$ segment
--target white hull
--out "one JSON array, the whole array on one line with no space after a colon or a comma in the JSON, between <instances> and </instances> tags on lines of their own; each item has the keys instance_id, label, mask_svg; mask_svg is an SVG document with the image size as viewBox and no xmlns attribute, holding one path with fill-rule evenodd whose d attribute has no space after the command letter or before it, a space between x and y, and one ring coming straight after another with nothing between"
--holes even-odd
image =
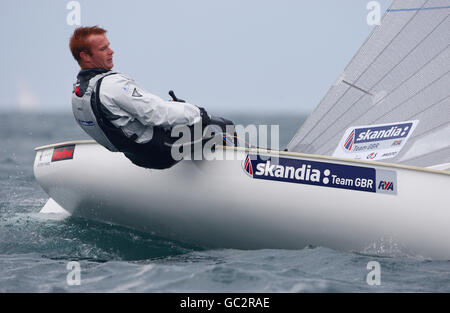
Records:
<instances>
[{"instance_id":1,"label":"white hull","mask_svg":"<svg viewBox=\"0 0 450 313\"><path fill-rule=\"evenodd\" d=\"M288 158L372 168L396 172L396 194L375 193L253 178L248 176L242 166L247 150L228 150L226 152L239 156L239 160L221 161L184 161L167 170L149 170L136 167L120 153L112 153L97 144L86 142L77 142L73 159L55 162L47 162L53 150L53 146L38 148L34 167L35 177L49 196L71 214L154 233L168 238L211 247L250 249L267 248L297 249L310 245L323 246L346 251L360 251L381 239L392 240L418 255L435 259L450 259L450 173L436 170L422 170L408 167L289 153L284 153L284 157Z\"/></svg>"}]
</instances>

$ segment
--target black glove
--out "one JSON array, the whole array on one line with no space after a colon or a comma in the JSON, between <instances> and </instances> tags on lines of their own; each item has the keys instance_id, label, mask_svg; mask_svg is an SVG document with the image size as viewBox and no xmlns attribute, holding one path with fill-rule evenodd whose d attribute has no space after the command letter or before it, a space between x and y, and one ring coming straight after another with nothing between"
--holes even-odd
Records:
<instances>
[{"instance_id":1,"label":"black glove","mask_svg":"<svg viewBox=\"0 0 450 313\"><path fill-rule=\"evenodd\" d=\"M204 108L200 107L198 107L200 111L200 115L202 119L202 127L203 129L207 126L211 124L211 119L208 114L206 110Z\"/></svg>"},{"instance_id":2,"label":"black glove","mask_svg":"<svg viewBox=\"0 0 450 313\"><path fill-rule=\"evenodd\" d=\"M169 94L172 98L174 102L178 102L185 103L185 100L177 98L173 90L171 90L170 89Z\"/></svg>"}]
</instances>

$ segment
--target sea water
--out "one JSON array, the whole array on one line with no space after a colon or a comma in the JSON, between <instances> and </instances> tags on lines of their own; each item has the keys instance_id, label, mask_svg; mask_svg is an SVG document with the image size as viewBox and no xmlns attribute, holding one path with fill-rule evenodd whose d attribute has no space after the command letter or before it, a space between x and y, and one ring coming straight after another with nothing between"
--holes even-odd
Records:
<instances>
[{"instance_id":1,"label":"sea water","mask_svg":"<svg viewBox=\"0 0 450 313\"><path fill-rule=\"evenodd\" d=\"M0 292L295 292L450 292L450 262L428 260L408 252L389 240L374 243L362 251L347 252L312 246L299 250L255 250L211 249L174 241L122 227L71 217L64 219L58 216L49 217L39 212L48 198L33 176L34 147L42 145L71 140L88 138L76 124L70 114L38 114L0 113ZM300 125L301 119L297 116L246 117L239 115L227 116L238 123L280 124L280 145L284 147ZM78 270L78 276L72 275L74 269Z\"/></svg>"}]
</instances>

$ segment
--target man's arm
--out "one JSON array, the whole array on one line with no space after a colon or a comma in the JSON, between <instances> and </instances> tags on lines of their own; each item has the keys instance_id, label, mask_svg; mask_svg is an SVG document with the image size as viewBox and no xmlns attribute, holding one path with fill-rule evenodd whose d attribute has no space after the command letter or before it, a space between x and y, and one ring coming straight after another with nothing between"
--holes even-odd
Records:
<instances>
[{"instance_id":1,"label":"man's arm","mask_svg":"<svg viewBox=\"0 0 450 313\"><path fill-rule=\"evenodd\" d=\"M106 76L103 80L100 89L100 101L115 115L114 108L116 106L125 111L144 125L149 126L157 126L170 127L176 125L192 125L200 122L201 118L199 109L193 104L176 102L166 101L157 96L150 93L138 85L131 79L122 74Z\"/></svg>"}]
</instances>

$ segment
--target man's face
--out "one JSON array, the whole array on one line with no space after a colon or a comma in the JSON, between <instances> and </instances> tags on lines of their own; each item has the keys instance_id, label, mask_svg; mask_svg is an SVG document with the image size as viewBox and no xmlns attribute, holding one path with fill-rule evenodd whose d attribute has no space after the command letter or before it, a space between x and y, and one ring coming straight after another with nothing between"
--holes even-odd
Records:
<instances>
[{"instance_id":1,"label":"man's face","mask_svg":"<svg viewBox=\"0 0 450 313\"><path fill-rule=\"evenodd\" d=\"M90 47L90 55L86 53L86 57L88 61L90 66L97 68L102 68L110 71L113 67L113 55L114 51L110 48L110 44L108 40L104 34L95 34L88 37L88 43Z\"/></svg>"}]
</instances>

